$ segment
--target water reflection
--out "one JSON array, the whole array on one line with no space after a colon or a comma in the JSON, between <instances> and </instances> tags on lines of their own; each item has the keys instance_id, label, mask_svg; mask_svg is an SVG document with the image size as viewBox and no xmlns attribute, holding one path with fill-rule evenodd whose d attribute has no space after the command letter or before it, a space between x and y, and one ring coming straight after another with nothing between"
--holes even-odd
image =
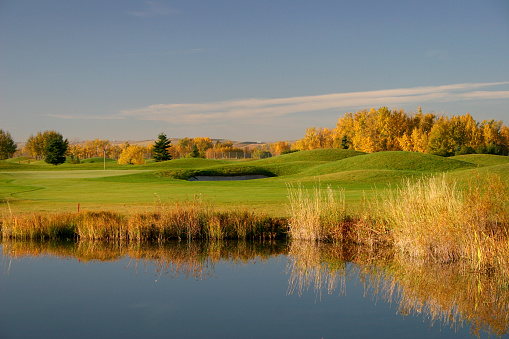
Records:
<instances>
[{"instance_id":1,"label":"water reflection","mask_svg":"<svg viewBox=\"0 0 509 339\"><path fill-rule=\"evenodd\" d=\"M320 296L323 291L344 293L345 281L356 274L364 285L365 295L397 304L399 313L403 316L414 314L422 315L429 319L432 325L437 322L443 325L458 328L466 323L470 324L472 335L478 335L484 331L500 336L508 333L509 325L509 282L507 277L494 274L483 274L468 271L460 264L437 265L424 262L412 261L394 254L390 249L379 249L375 251L371 248L354 247L311 242L293 242L290 246L289 253L290 293L296 292L300 294L312 287Z\"/></svg>"},{"instance_id":2,"label":"water reflection","mask_svg":"<svg viewBox=\"0 0 509 339\"><path fill-rule=\"evenodd\" d=\"M255 261L263 261L275 256L286 253L288 248L286 242L267 241L261 242L231 241L206 241L151 243L146 242L132 243L91 241L69 242L54 241L42 242L3 241L3 257L16 258L46 256L75 259L81 262L98 261L115 261L126 257L130 259L127 267L133 269L137 272L140 267L146 268L149 263L155 267L155 274L159 276L176 277L183 276L187 278L204 279L214 274L214 265L221 260L236 263L247 263Z\"/></svg>"},{"instance_id":3,"label":"water reflection","mask_svg":"<svg viewBox=\"0 0 509 339\"><path fill-rule=\"evenodd\" d=\"M27 257L46 256L75 259L83 262L96 261L113 261L128 258L128 267L137 273L141 270L146 271L149 264L154 266L157 279L161 277L183 277L201 280L215 275L215 266L220 260L240 264L267 260L274 256L287 255L288 293L301 295L313 289L319 303L323 293L343 295L346 291L346 282L350 279L358 279L363 286L367 297L392 303L397 306L397 312L403 316L419 315L429 319L430 323L454 327L470 326L472 334L477 335L484 331L497 335L507 334L509 329L509 282L507 278L496 274L483 274L467 271L461 264L435 265L423 262L417 262L402 258L389 249L378 249L312 242L293 242L289 243L268 241L263 243L245 242L178 242L155 244L144 243L64 242L2 242L4 260Z\"/></svg>"}]
</instances>

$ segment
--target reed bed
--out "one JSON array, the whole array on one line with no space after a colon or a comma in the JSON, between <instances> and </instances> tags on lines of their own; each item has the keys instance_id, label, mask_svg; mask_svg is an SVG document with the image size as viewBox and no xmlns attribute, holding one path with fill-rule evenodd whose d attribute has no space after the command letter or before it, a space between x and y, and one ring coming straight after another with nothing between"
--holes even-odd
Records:
<instances>
[{"instance_id":1,"label":"reed bed","mask_svg":"<svg viewBox=\"0 0 509 339\"><path fill-rule=\"evenodd\" d=\"M394 191L384 195L382 210L396 248L403 253L415 258L446 263L467 259L474 270L504 269L509 273L508 259L509 251L509 187L498 176L492 175L474 178L466 189L459 189L454 181L449 181L444 174L415 181L408 180Z\"/></svg>"},{"instance_id":2,"label":"reed bed","mask_svg":"<svg viewBox=\"0 0 509 339\"><path fill-rule=\"evenodd\" d=\"M347 211L344 201L344 191L340 190L335 192L329 187L325 190L318 188L311 190L289 187L289 236L295 240L328 241L344 241L367 245L372 247L389 246L414 259L443 263L467 261L470 270L487 272L493 270L504 271L509 278L509 185L495 174L474 177L467 187L460 187L453 181L449 180L445 174L417 179L408 179L396 188L376 191L371 199L364 199L360 211L354 212Z\"/></svg>"},{"instance_id":3,"label":"reed bed","mask_svg":"<svg viewBox=\"0 0 509 339\"><path fill-rule=\"evenodd\" d=\"M310 191L303 189L299 184L296 188L290 185L288 187L288 209L290 216L288 223L289 227L289 234L292 239L305 240L315 240L344 241L351 227L352 221L351 217L346 214L345 194L344 190L335 191L330 186L324 190L319 186Z\"/></svg>"},{"instance_id":4,"label":"reed bed","mask_svg":"<svg viewBox=\"0 0 509 339\"><path fill-rule=\"evenodd\" d=\"M157 203L152 211L132 211L126 214L109 211L89 211L78 213L38 213L22 214L4 213L1 222L2 239L34 240L53 239L67 239L122 241L164 241L172 239L207 239L211 240L232 239L273 239L286 237L287 228L284 220L256 214L245 210L236 210L228 212L217 211L210 205L195 198L189 201L177 202L173 204Z\"/></svg>"}]
</instances>

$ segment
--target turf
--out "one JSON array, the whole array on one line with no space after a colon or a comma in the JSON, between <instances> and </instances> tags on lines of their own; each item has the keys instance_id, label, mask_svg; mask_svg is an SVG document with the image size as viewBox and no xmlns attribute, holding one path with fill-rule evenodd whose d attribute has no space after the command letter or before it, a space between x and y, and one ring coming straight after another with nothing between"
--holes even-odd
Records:
<instances>
[{"instance_id":1,"label":"turf","mask_svg":"<svg viewBox=\"0 0 509 339\"><path fill-rule=\"evenodd\" d=\"M462 161L471 163L479 166L480 167L499 165L509 164L509 157L505 156L492 155L488 154L470 154L468 155L463 155L451 157L450 159L454 159Z\"/></svg>"},{"instance_id":2,"label":"turf","mask_svg":"<svg viewBox=\"0 0 509 339\"><path fill-rule=\"evenodd\" d=\"M464 156L445 158L425 154L405 152L382 152L370 154L348 150L332 149L321 149L294 153L261 160L228 160L182 159L160 162L149 162L144 165L119 165L107 159L105 171L102 157L78 164L49 165L24 159L13 159L0 162L0 210L5 213L9 210L21 212L34 211L55 211L76 210L79 203L81 210L125 210L154 208L154 202L167 202L197 197L211 202L219 209L241 208L269 214L275 216L286 216L288 185L301 185L309 188L319 185L345 188L347 203L356 208L365 192L397 185L402 179L445 172L463 182L467 182L474 175L492 172L500 174L505 180L509 180L509 158L500 156ZM247 174L265 174L270 178L244 181L190 182L184 179L194 175L243 175Z\"/></svg>"}]
</instances>

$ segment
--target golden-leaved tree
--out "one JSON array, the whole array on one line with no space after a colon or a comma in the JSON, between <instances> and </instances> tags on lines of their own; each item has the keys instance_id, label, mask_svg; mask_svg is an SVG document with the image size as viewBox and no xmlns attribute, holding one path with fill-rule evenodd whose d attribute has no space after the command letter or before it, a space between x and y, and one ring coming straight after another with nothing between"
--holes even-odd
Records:
<instances>
[{"instance_id":1,"label":"golden-leaved tree","mask_svg":"<svg viewBox=\"0 0 509 339\"><path fill-rule=\"evenodd\" d=\"M273 143L269 145L270 149L270 152L273 154L279 155L284 152L287 151L289 151L291 146L290 146L289 142L285 141L278 141L275 143Z\"/></svg>"},{"instance_id":2,"label":"golden-leaved tree","mask_svg":"<svg viewBox=\"0 0 509 339\"><path fill-rule=\"evenodd\" d=\"M59 138L60 134L57 132L52 130L48 130L50 131L38 132L35 136L31 134L28 139L25 147L30 155L36 158L44 158L46 148L50 141L51 140Z\"/></svg>"},{"instance_id":3,"label":"golden-leaved tree","mask_svg":"<svg viewBox=\"0 0 509 339\"><path fill-rule=\"evenodd\" d=\"M439 117L431 113L423 114L420 106L416 114L409 114L401 109L390 110L385 106L378 109L362 110L355 113L347 113L338 119L336 128L331 130L313 127L307 129L304 137L294 143L293 147L302 150L331 147L336 148L348 148L369 153L383 151L407 151L428 153L445 156L457 154L478 153L509 154L509 128L503 125L501 121L490 120L477 123L470 114L448 117L443 115Z\"/></svg>"},{"instance_id":4,"label":"golden-leaved tree","mask_svg":"<svg viewBox=\"0 0 509 339\"><path fill-rule=\"evenodd\" d=\"M145 151L143 147L135 145L129 145L123 150L118 161L119 164L126 164L141 165L145 164L144 153Z\"/></svg>"}]
</instances>

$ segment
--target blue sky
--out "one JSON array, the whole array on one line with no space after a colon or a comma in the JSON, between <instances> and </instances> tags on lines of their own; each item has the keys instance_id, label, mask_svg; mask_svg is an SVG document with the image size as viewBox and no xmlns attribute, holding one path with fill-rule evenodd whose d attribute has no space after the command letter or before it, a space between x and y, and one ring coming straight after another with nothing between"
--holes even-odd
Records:
<instances>
[{"instance_id":1,"label":"blue sky","mask_svg":"<svg viewBox=\"0 0 509 339\"><path fill-rule=\"evenodd\" d=\"M138 140L155 139L161 131L175 138L205 136L243 141L271 141L299 139L310 126L334 127L338 118L348 112L382 106L415 112L420 105L424 111L452 116L469 112L476 120L491 119L509 121L509 0L376 1L222 0L145 1L141 0L0 0L0 128L9 131L16 141L25 141L30 134L49 129L57 130L70 140L81 139Z\"/></svg>"}]
</instances>

